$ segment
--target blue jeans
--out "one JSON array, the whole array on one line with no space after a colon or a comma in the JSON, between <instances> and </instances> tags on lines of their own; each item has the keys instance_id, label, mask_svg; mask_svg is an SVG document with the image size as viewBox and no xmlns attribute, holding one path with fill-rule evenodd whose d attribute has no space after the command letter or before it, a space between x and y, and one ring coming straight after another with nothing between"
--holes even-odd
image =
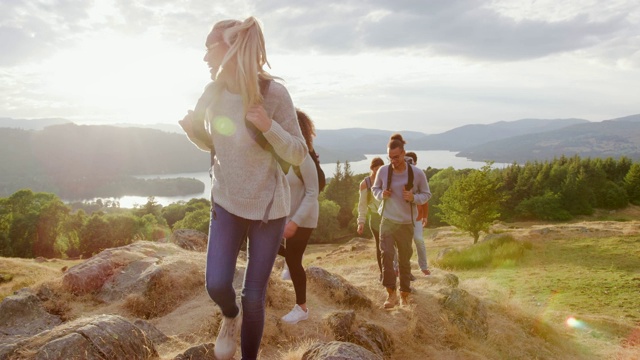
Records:
<instances>
[{"instance_id":1,"label":"blue jeans","mask_svg":"<svg viewBox=\"0 0 640 360\"><path fill-rule=\"evenodd\" d=\"M418 262L419 266L421 270L427 270L427 261L425 241L423 237L423 231L422 220L416 220L415 222L414 235L413 239L416 247Z\"/></svg>"},{"instance_id":2,"label":"blue jeans","mask_svg":"<svg viewBox=\"0 0 640 360\"><path fill-rule=\"evenodd\" d=\"M232 284L236 268L237 257L242 244L248 236L247 251L247 267L245 272L241 296L243 312L243 320L241 330L241 341L242 359L253 359L257 358L263 332L265 317L265 302L267 285L282 237L286 218L281 218L264 223L260 220L249 220L233 215L216 203L211 212L205 279L206 283L206 288L212 300L221 308L222 314L226 317L236 317L239 311L236 302L236 294Z\"/></svg>"},{"instance_id":3,"label":"blue jeans","mask_svg":"<svg viewBox=\"0 0 640 360\"><path fill-rule=\"evenodd\" d=\"M380 233L380 245L382 253L383 282L381 283L386 287L396 291L396 280L395 271L393 265L396 247L398 251L400 280L400 290L404 292L411 292L410 285L410 259L412 255L412 247L411 243L413 238L414 228L413 224L401 224L395 223L383 217L381 222Z\"/></svg>"}]
</instances>

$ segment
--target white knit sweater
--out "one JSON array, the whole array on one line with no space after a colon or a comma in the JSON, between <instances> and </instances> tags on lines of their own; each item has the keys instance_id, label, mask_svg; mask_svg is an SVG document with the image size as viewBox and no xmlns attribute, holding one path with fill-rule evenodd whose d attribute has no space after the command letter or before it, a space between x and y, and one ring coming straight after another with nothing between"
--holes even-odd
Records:
<instances>
[{"instance_id":1,"label":"white knit sweater","mask_svg":"<svg viewBox=\"0 0 640 360\"><path fill-rule=\"evenodd\" d=\"M206 120L211 125L213 142L217 151L213 166L212 191L213 201L229 212L245 219L260 220L264 217L268 205L273 198L273 204L268 215L268 219L275 219L288 216L290 208L290 188L273 155L259 146L250 136L245 124L245 115L241 96L224 90L220 94L220 98L206 110ZM301 165L308 151L298 124L294 107L288 91L283 85L273 81L270 85L264 104L267 114L273 121L271 127L264 135L267 140L282 158L294 165Z\"/></svg>"}]
</instances>

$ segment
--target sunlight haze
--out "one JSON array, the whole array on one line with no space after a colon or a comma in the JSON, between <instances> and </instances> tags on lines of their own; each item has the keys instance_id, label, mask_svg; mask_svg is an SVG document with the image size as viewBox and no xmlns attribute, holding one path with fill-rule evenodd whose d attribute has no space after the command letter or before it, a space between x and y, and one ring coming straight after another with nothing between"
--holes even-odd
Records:
<instances>
[{"instance_id":1,"label":"sunlight haze","mask_svg":"<svg viewBox=\"0 0 640 360\"><path fill-rule=\"evenodd\" d=\"M263 23L272 74L283 78L295 104L309 113L321 130L357 127L439 133L467 124L484 124L528 118L579 118L598 121L640 113L637 96L640 77L640 3L636 1L482 1L464 0L425 2L367 1L360 2L230 1L224 3L194 0L176 3L145 0L129 1L52 1L45 3L38 1L3 1L0 5L0 116L19 119L63 118L82 124L175 124L192 107L210 77L203 59L205 38L213 23L222 19L255 16Z\"/></svg>"}]
</instances>

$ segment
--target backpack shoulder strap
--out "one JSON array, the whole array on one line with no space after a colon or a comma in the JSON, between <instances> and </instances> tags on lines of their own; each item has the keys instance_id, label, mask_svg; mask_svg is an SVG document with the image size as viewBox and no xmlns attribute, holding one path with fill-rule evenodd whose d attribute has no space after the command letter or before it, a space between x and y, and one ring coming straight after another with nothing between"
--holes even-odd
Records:
<instances>
[{"instance_id":1,"label":"backpack shoulder strap","mask_svg":"<svg viewBox=\"0 0 640 360\"><path fill-rule=\"evenodd\" d=\"M263 133L256 128L251 122L245 121L248 130L251 137L264 149L268 150L273 156L276 160L285 174L286 174L291 166L291 164L286 161L279 156L265 137ZM260 87L260 91L264 99L266 99L269 89L270 85L273 80L265 79L260 79L259 85Z\"/></svg>"},{"instance_id":2,"label":"backpack shoulder strap","mask_svg":"<svg viewBox=\"0 0 640 360\"><path fill-rule=\"evenodd\" d=\"M393 169L391 165L388 165L387 168L387 190L389 190L391 186L392 177L393 171Z\"/></svg>"},{"instance_id":3,"label":"backpack shoulder strap","mask_svg":"<svg viewBox=\"0 0 640 360\"><path fill-rule=\"evenodd\" d=\"M409 173L408 174L408 182L407 184L409 189L413 189L414 174L412 165L407 163Z\"/></svg>"}]
</instances>

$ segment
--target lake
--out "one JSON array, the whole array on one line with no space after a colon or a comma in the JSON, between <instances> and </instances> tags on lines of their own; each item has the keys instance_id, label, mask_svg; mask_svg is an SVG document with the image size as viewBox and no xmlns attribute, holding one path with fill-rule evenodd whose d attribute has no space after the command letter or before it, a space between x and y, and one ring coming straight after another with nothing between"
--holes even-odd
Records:
<instances>
[{"instance_id":1,"label":"lake","mask_svg":"<svg viewBox=\"0 0 640 360\"><path fill-rule=\"evenodd\" d=\"M449 151L415 151L418 158L418 167L422 169L429 167L441 169L451 167L455 169L462 169L469 168L478 169L485 165L485 162L472 161L468 159L454 156L458 153ZM165 206L178 201L187 201L193 198L208 198L211 190L209 172L197 172L193 173L185 173L139 176L144 179L165 178L176 178L181 177L190 178L194 178L201 181L205 184L205 189L203 193L183 196L159 197L155 197L156 202ZM369 165L372 158L379 156L388 164L387 154L368 154L364 160L349 162L353 174L369 173ZM125 196L120 198L112 198L109 200L118 200L122 208L130 208L143 205L147 202L147 197L139 196ZM336 163L328 163L321 166L327 177L333 177L336 169ZM499 163L494 163L493 168L500 168L509 166L511 164Z\"/></svg>"}]
</instances>

